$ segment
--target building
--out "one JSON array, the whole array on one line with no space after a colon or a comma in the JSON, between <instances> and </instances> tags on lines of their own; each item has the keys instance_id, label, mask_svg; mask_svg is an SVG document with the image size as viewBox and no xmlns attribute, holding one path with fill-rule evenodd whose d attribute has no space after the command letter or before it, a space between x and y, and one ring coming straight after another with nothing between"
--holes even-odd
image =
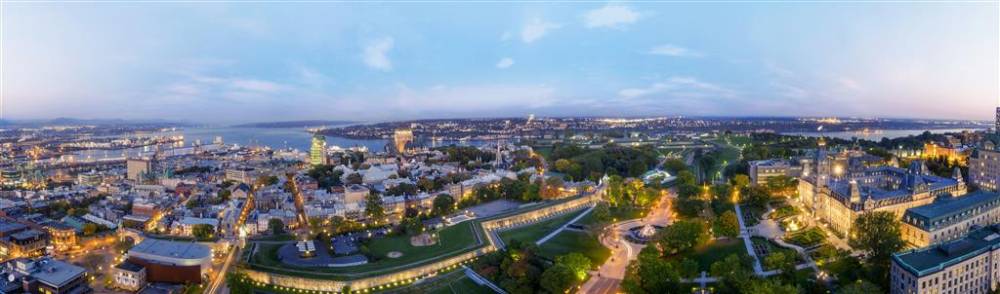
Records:
<instances>
[{"instance_id":1,"label":"building","mask_svg":"<svg viewBox=\"0 0 1000 294\"><path fill-rule=\"evenodd\" d=\"M77 179L77 184L81 185L92 186L97 186L101 184L102 180L102 176L94 170L78 174Z\"/></svg>"},{"instance_id":2,"label":"building","mask_svg":"<svg viewBox=\"0 0 1000 294\"><path fill-rule=\"evenodd\" d=\"M45 228L49 235L50 239L50 244L56 252L65 252L74 248L77 244L77 238L75 229L68 225L56 222L52 222L45 225Z\"/></svg>"},{"instance_id":3,"label":"building","mask_svg":"<svg viewBox=\"0 0 1000 294\"><path fill-rule=\"evenodd\" d=\"M312 140L310 150L310 164L315 165L327 164L326 147L327 146L325 136L317 134L312 137Z\"/></svg>"},{"instance_id":4,"label":"building","mask_svg":"<svg viewBox=\"0 0 1000 294\"><path fill-rule=\"evenodd\" d=\"M88 293L92 291L86 281L87 277L86 269L62 261L46 258L34 260L21 258L3 263L3 272L7 273L5 281L8 285L20 284L20 289L10 292L19 293L50 293L54 294L71 293Z\"/></svg>"},{"instance_id":5,"label":"building","mask_svg":"<svg viewBox=\"0 0 1000 294\"><path fill-rule=\"evenodd\" d=\"M940 144L929 142L924 145L923 157L927 159L931 159L943 157L947 158L950 161L955 161L965 163L970 153L970 149L957 145L947 144Z\"/></svg>"},{"instance_id":6,"label":"building","mask_svg":"<svg viewBox=\"0 0 1000 294\"><path fill-rule=\"evenodd\" d=\"M116 287L130 291L137 291L143 288L146 284L146 272L145 267L131 262L124 262L115 266L113 270L113 276Z\"/></svg>"},{"instance_id":7,"label":"building","mask_svg":"<svg viewBox=\"0 0 1000 294\"><path fill-rule=\"evenodd\" d=\"M913 161L908 169L886 166L857 168L847 171L830 162L825 153L825 143L821 141L820 149L815 160L816 171L801 178L798 189L800 195L799 200L807 207L814 218L829 224L831 229L845 235L849 233L854 221L860 214L876 211L889 211L901 218L907 209L932 203L939 195L949 194L955 196L963 196L967 190L963 181L931 175L921 161Z\"/></svg>"},{"instance_id":8,"label":"building","mask_svg":"<svg viewBox=\"0 0 1000 294\"><path fill-rule=\"evenodd\" d=\"M24 257L39 256L43 254L46 248L48 241L47 235L40 231L33 229L29 229L9 235L11 236L0 238L0 256L13 257L13 258Z\"/></svg>"},{"instance_id":9,"label":"building","mask_svg":"<svg viewBox=\"0 0 1000 294\"><path fill-rule=\"evenodd\" d=\"M996 134L1000 135L1000 107L997 107L996 112L995 128L994 130Z\"/></svg>"},{"instance_id":10,"label":"building","mask_svg":"<svg viewBox=\"0 0 1000 294\"><path fill-rule=\"evenodd\" d=\"M393 136L393 141L394 153L399 154L405 153L408 149L408 145L413 141L414 137L412 130L407 128L401 129L396 129Z\"/></svg>"},{"instance_id":11,"label":"building","mask_svg":"<svg viewBox=\"0 0 1000 294\"><path fill-rule=\"evenodd\" d=\"M795 164L789 161L777 159L772 159L770 160L765 160L753 161L749 163L749 176L751 180L751 183L759 185L766 185L770 178L778 176L782 176L797 177L801 175L803 168L801 165Z\"/></svg>"},{"instance_id":12,"label":"building","mask_svg":"<svg viewBox=\"0 0 1000 294\"><path fill-rule=\"evenodd\" d=\"M930 204L907 209L902 218L901 232L903 239L916 247L924 247L964 237L971 229L1000 223L1000 194L982 191L978 191L961 197L942 197Z\"/></svg>"},{"instance_id":13,"label":"building","mask_svg":"<svg viewBox=\"0 0 1000 294\"><path fill-rule=\"evenodd\" d=\"M198 225L208 225L212 227L214 232L218 229L219 225L219 220L214 218L203 218L189 217L185 217L176 223L175 229L176 233L186 236L193 236L193 228Z\"/></svg>"},{"instance_id":14,"label":"building","mask_svg":"<svg viewBox=\"0 0 1000 294\"><path fill-rule=\"evenodd\" d=\"M992 191L998 191L998 186L1000 178L1000 151L985 149L977 149L969 159L968 165L969 169L969 182L980 189Z\"/></svg>"},{"instance_id":15,"label":"building","mask_svg":"<svg viewBox=\"0 0 1000 294\"><path fill-rule=\"evenodd\" d=\"M251 184L255 182L257 176L257 172L254 168L244 167L240 167L234 168L227 169L225 173L226 177L226 180L234 181L240 183Z\"/></svg>"},{"instance_id":16,"label":"building","mask_svg":"<svg viewBox=\"0 0 1000 294\"><path fill-rule=\"evenodd\" d=\"M148 176L152 171L152 161L147 159L131 158L127 160L127 179L133 181L140 182Z\"/></svg>"},{"instance_id":17,"label":"building","mask_svg":"<svg viewBox=\"0 0 1000 294\"><path fill-rule=\"evenodd\" d=\"M1000 269L996 264L1000 261L1000 225L992 225L972 231L963 238L924 248L896 254L892 257L890 276L890 293L898 294L921 293L989 293L997 288Z\"/></svg>"},{"instance_id":18,"label":"building","mask_svg":"<svg viewBox=\"0 0 1000 294\"><path fill-rule=\"evenodd\" d=\"M365 201L366 198L369 193L369 189L361 185L355 184L349 186L345 189L344 196L344 203L357 203Z\"/></svg>"},{"instance_id":19,"label":"building","mask_svg":"<svg viewBox=\"0 0 1000 294\"><path fill-rule=\"evenodd\" d=\"M127 261L144 267L146 271L146 281L151 282L184 283L200 283L211 268L211 251L207 246L192 242L178 242L148 238L144 240L129 250L127 254Z\"/></svg>"}]
</instances>

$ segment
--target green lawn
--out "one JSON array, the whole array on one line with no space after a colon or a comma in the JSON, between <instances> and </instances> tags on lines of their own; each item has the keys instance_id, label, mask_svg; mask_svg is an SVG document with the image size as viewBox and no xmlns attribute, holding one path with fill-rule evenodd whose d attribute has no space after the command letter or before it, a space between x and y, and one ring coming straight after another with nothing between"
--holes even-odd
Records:
<instances>
[{"instance_id":1,"label":"green lawn","mask_svg":"<svg viewBox=\"0 0 1000 294\"><path fill-rule=\"evenodd\" d=\"M519 240L523 242L535 242L542 238L580 214L582 212L574 212L558 216L551 219L511 230L507 230L499 233L500 238L507 244L509 245L511 240Z\"/></svg>"},{"instance_id":2,"label":"green lawn","mask_svg":"<svg viewBox=\"0 0 1000 294\"><path fill-rule=\"evenodd\" d=\"M435 277L427 279L421 283L413 284L397 288L374 292L385 294L423 293L440 294L462 294L466 293L479 294L489 294L494 293L487 287L479 285L465 275L463 269L459 269L450 272L444 273Z\"/></svg>"},{"instance_id":3,"label":"green lawn","mask_svg":"<svg viewBox=\"0 0 1000 294\"><path fill-rule=\"evenodd\" d=\"M548 258L553 259L557 256L563 255L574 252L579 252L591 259L593 265L597 266L604 263L610 256L611 252L598 241L596 237L584 232L572 231L567 230L560 233L540 246L540 254Z\"/></svg>"},{"instance_id":4,"label":"green lawn","mask_svg":"<svg viewBox=\"0 0 1000 294\"><path fill-rule=\"evenodd\" d=\"M724 240L718 240L712 241L708 244L698 248L691 254L687 257L695 261L699 264L699 269L706 271L710 270L711 264L715 262L723 259L732 254L743 255L747 255L746 249L741 238L729 238Z\"/></svg>"}]
</instances>

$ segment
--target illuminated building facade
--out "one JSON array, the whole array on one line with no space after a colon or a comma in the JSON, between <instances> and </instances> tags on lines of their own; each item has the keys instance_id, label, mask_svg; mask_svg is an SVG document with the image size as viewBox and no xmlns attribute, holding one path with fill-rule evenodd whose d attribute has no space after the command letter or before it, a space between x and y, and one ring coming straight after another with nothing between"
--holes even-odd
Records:
<instances>
[{"instance_id":1,"label":"illuminated building facade","mask_svg":"<svg viewBox=\"0 0 1000 294\"><path fill-rule=\"evenodd\" d=\"M969 179L971 184L983 190L998 191L998 179L1000 179L1000 151L984 149L977 149L969 159L968 168L969 166Z\"/></svg>"},{"instance_id":2,"label":"illuminated building facade","mask_svg":"<svg viewBox=\"0 0 1000 294\"><path fill-rule=\"evenodd\" d=\"M152 172L152 164L151 160L145 159L127 159L127 179L137 182L141 182L146 176L148 174Z\"/></svg>"},{"instance_id":3,"label":"illuminated building facade","mask_svg":"<svg viewBox=\"0 0 1000 294\"><path fill-rule=\"evenodd\" d=\"M997 265L1000 260L1000 225L992 225L972 231L963 238L928 247L896 254L892 258L890 273L890 293L895 294L938 293L990 293L997 288L1000 277L1000 269Z\"/></svg>"},{"instance_id":4,"label":"illuminated building facade","mask_svg":"<svg viewBox=\"0 0 1000 294\"><path fill-rule=\"evenodd\" d=\"M413 141L414 137L413 133L411 129L398 129L394 131L393 141L395 150L394 151L398 154L404 154L407 150L407 146Z\"/></svg>"},{"instance_id":5,"label":"illuminated building facade","mask_svg":"<svg viewBox=\"0 0 1000 294\"><path fill-rule=\"evenodd\" d=\"M821 143L820 149L817 153L815 171L804 175L799 182L800 201L809 209L814 218L829 224L831 229L843 234L848 234L855 219L861 214L876 211L889 211L901 218L907 209L932 203L939 195L949 194L956 196L964 195L968 190L962 180L930 175L923 163L915 160L908 169L887 166L854 168L847 171L832 164L825 151L825 144Z\"/></svg>"},{"instance_id":6,"label":"illuminated building facade","mask_svg":"<svg viewBox=\"0 0 1000 294\"><path fill-rule=\"evenodd\" d=\"M904 240L916 247L923 247L957 239L965 236L971 229L1000 223L1000 194L984 191L978 191L961 197L951 197L943 196L933 203L909 209L904 213L901 226L901 234Z\"/></svg>"},{"instance_id":7,"label":"illuminated building facade","mask_svg":"<svg viewBox=\"0 0 1000 294\"><path fill-rule=\"evenodd\" d=\"M318 165L327 164L326 149L326 141L325 136L316 134L312 138L310 150L310 164L314 165Z\"/></svg>"}]
</instances>

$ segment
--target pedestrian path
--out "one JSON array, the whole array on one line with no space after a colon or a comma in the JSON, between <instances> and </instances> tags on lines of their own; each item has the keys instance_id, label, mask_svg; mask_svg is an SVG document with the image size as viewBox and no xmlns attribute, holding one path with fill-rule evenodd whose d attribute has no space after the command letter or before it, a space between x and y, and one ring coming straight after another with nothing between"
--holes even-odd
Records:
<instances>
[{"instance_id":1,"label":"pedestrian path","mask_svg":"<svg viewBox=\"0 0 1000 294\"><path fill-rule=\"evenodd\" d=\"M508 293L487 279L481 276L473 270L464 265L461 267L463 267L465 274L477 284L486 286L495 292L501 294L506 294Z\"/></svg>"},{"instance_id":2,"label":"pedestrian path","mask_svg":"<svg viewBox=\"0 0 1000 294\"><path fill-rule=\"evenodd\" d=\"M536 245L540 245L544 243L550 239L554 237L565 229L570 225L576 222L583 217L589 214L593 210L595 206L591 206L583 212L568 222L564 224L560 227L544 237L536 241Z\"/></svg>"},{"instance_id":3,"label":"pedestrian path","mask_svg":"<svg viewBox=\"0 0 1000 294\"><path fill-rule=\"evenodd\" d=\"M737 217L740 228L740 236L743 238L745 246L749 255L754 259L753 266L755 274L759 276L764 276L765 274L761 265L759 258L754 251L752 247L752 243L750 238L750 234L744 222L743 215L741 209L740 204L736 203L735 208Z\"/></svg>"}]
</instances>

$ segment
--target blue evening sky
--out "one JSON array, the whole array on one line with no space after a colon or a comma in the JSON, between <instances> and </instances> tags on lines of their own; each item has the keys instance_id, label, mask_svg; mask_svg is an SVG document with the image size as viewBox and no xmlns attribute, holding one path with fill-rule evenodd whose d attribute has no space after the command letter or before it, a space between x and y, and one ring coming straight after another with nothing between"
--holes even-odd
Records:
<instances>
[{"instance_id":1,"label":"blue evening sky","mask_svg":"<svg viewBox=\"0 0 1000 294\"><path fill-rule=\"evenodd\" d=\"M2 4L3 104L6 119L66 117L187 120L201 122L234 122L312 119L384 121L415 118L549 115L630 116L665 115L770 116L861 116L990 119L1000 97L1000 8L997 3L627 3L118 3L7 3Z\"/></svg>"}]
</instances>

